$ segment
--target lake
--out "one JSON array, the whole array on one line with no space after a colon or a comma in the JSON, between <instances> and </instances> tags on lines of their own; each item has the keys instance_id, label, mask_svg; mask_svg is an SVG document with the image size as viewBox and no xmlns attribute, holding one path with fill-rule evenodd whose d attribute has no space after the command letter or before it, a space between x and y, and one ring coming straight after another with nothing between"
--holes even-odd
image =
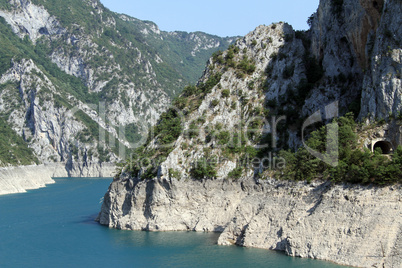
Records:
<instances>
[{"instance_id":1,"label":"lake","mask_svg":"<svg viewBox=\"0 0 402 268\"><path fill-rule=\"evenodd\" d=\"M329 262L289 257L282 253L266 250L217 245L218 234L212 233L178 232L157 232L125 231L110 229L100 225L94 221L101 206L100 202L112 179L82 179L58 178L54 184L42 189L29 191L29 193L0 196L0 267L135 267L300 267L327 268L344 267Z\"/></svg>"}]
</instances>

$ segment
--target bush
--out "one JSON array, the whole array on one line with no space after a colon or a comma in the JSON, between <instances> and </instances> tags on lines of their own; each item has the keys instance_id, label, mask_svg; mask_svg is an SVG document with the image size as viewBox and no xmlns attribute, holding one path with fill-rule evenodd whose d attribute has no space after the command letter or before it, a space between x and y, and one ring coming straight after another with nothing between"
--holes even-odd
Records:
<instances>
[{"instance_id":1,"label":"bush","mask_svg":"<svg viewBox=\"0 0 402 268\"><path fill-rule=\"evenodd\" d=\"M195 138L199 136L199 129L195 122L194 121L190 124L189 128L188 133L190 139Z\"/></svg>"},{"instance_id":2,"label":"bush","mask_svg":"<svg viewBox=\"0 0 402 268\"><path fill-rule=\"evenodd\" d=\"M197 88L196 86L188 85L190 86L186 86L183 91L182 96L189 97L187 96L191 96L197 94Z\"/></svg>"},{"instance_id":3,"label":"bush","mask_svg":"<svg viewBox=\"0 0 402 268\"><path fill-rule=\"evenodd\" d=\"M222 98L226 98L229 97L230 93L230 90L228 89L224 89L223 91L222 89L221 96Z\"/></svg>"},{"instance_id":4,"label":"bush","mask_svg":"<svg viewBox=\"0 0 402 268\"><path fill-rule=\"evenodd\" d=\"M182 131L182 124L180 116L177 111L173 109L170 109L166 112L162 113L162 114L158 123L155 130L155 134L159 136L158 141L161 144L169 144L173 142L178 138Z\"/></svg>"},{"instance_id":5,"label":"bush","mask_svg":"<svg viewBox=\"0 0 402 268\"><path fill-rule=\"evenodd\" d=\"M229 131L224 131L220 132L217 136L218 144L223 145L227 145L229 143L230 139L230 135Z\"/></svg>"},{"instance_id":6,"label":"bush","mask_svg":"<svg viewBox=\"0 0 402 268\"><path fill-rule=\"evenodd\" d=\"M236 168L229 172L228 174L228 178L235 179L239 179L241 176L243 172L243 168L241 167L236 167Z\"/></svg>"},{"instance_id":7,"label":"bush","mask_svg":"<svg viewBox=\"0 0 402 268\"><path fill-rule=\"evenodd\" d=\"M255 71L256 67L253 60L251 59L247 59L249 58L245 55L238 65L237 68L243 71L243 73L247 74L251 74Z\"/></svg>"},{"instance_id":8,"label":"bush","mask_svg":"<svg viewBox=\"0 0 402 268\"><path fill-rule=\"evenodd\" d=\"M222 57L223 52L220 50L217 51L212 54L213 61L216 62L220 63L221 65L220 59L224 59Z\"/></svg>"},{"instance_id":9,"label":"bush","mask_svg":"<svg viewBox=\"0 0 402 268\"><path fill-rule=\"evenodd\" d=\"M206 94L209 94L214 86L215 86L220 82L222 75L221 73L217 73L213 75L209 77L209 78L205 83L201 83L198 85L198 89L202 92Z\"/></svg>"},{"instance_id":10,"label":"bush","mask_svg":"<svg viewBox=\"0 0 402 268\"><path fill-rule=\"evenodd\" d=\"M201 158L193 164L193 167L191 171L191 175L196 179L202 179L209 178L207 179L216 178L217 174L216 169L216 159L211 159Z\"/></svg>"},{"instance_id":11,"label":"bush","mask_svg":"<svg viewBox=\"0 0 402 268\"><path fill-rule=\"evenodd\" d=\"M314 21L315 13L314 13L308 18L307 23L310 28L311 28L312 25Z\"/></svg>"},{"instance_id":12,"label":"bush","mask_svg":"<svg viewBox=\"0 0 402 268\"><path fill-rule=\"evenodd\" d=\"M168 170L169 176L169 177L174 178L178 180L180 180L181 176L181 173L177 170L171 168Z\"/></svg>"},{"instance_id":13,"label":"bush","mask_svg":"<svg viewBox=\"0 0 402 268\"><path fill-rule=\"evenodd\" d=\"M211 101L211 106L213 107L215 107L220 104L218 103L221 102L217 99L215 99Z\"/></svg>"},{"instance_id":14,"label":"bush","mask_svg":"<svg viewBox=\"0 0 402 268\"><path fill-rule=\"evenodd\" d=\"M270 56L270 57L274 62L278 57L278 53L277 52L273 52Z\"/></svg>"},{"instance_id":15,"label":"bush","mask_svg":"<svg viewBox=\"0 0 402 268\"><path fill-rule=\"evenodd\" d=\"M402 146L398 147L391 160L384 156L378 151L371 153L368 149L364 150L358 147L356 131L356 125L354 121L354 115L350 113L334 121L339 124L339 162L337 166L333 167L312 156L305 148L299 149L295 154L287 151L281 151L278 155L284 158L287 164L285 169L276 175L286 179L311 181L313 179L320 178L329 179L335 182L359 183L366 184L371 183L381 185L402 182L402 172L401 168L402 160ZM307 145L312 149L323 152L326 150L326 143L334 141L335 137L331 135L327 136L327 132L328 126L324 126L318 130L313 132L307 142Z\"/></svg>"}]
</instances>

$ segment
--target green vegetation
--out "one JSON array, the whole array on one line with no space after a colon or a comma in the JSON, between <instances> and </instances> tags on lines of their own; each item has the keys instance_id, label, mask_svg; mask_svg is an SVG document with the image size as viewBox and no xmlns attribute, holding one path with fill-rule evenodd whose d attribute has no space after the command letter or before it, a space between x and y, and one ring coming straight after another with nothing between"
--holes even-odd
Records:
<instances>
[{"instance_id":1,"label":"green vegetation","mask_svg":"<svg viewBox=\"0 0 402 268\"><path fill-rule=\"evenodd\" d=\"M218 51L214 53L212 57L214 63L217 63L228 67L238 69L236 70L240 71L237 75L241 78L248 74L248 75L252 74L255 70L256 68L255 63L253 59L249 59L247 55L244 55L240 61L239 57L237 56L239 53L239 48L233 45L229 46L225 59L223 56L223 52L222 51ZM244 54L247 52L247 51L246 47L243 51ZM257 43L254 39L255 43L255 45L253 41L254 47Z\"/></svg>"},{"instance_id":2,"label":"green vegetation","mask_svg":"<svg viewBox=\"0 0 402 268\"><path fill-rule=\"evenodd\" d=\"M216 159L210 158L212 159L202 158L195 162L191 171L192 176L196 179L210 179L215 178L217 174L216 167Z\"/></svg>"},{"instance_id":3,"label":"green vegetation","mask_svg":"<svg viewBox=\"0 0 402 268\"><path fill-rule=\"evenodd\" d=\"M206 95L210 93L213 87L219 84L222 74L218 72L210 76L208 80L205 83L201 82L196 86L189 86L185 87L181 95L173 101L173 105L177 108L181 110L185 113L195 111L200 106L202 101Z\"/></svg>"},{"instance_id":4,"label":"green vegetation","mask_svg":"<svg viewBox=\"0 0 402 268\"><path fill-rule=\"evenodd\" d=\"M228 98L230 94L230 90L228 89L224 89L223 91L222 89L221 96L223 98Z\"/></svg>"},{"instance_id":5,"label":"green vegetation","mask_svg":"<svg viewBox=\"0 0 402 268\"><path fill-rule=\"evenodd\" d=\"M237 66L237 68L243 72L243 73L247 74L251 74L255 71L256 67L254 62L251 58L250 60L245 54L242 59Z\"/></svg>"},{"instance_id":6,"label":"green vegetation","mask_svg":"<svg viewBox=\"0 0 402 268\"><path fill-rule=\"evenodd\" d=\"M4 119L0 117L0 128L1 132L0 141L0 165L4 166L8 164L13 165L23 165L40 164L34 153L32 149L28 147L28 145L23 138L18 135L9 125Z\"/></svg>"},{"instance_id":7,"label":"green vegetation","mask_svg":"<svg viewBox=\"0 0 402 268\"><path fill-rule=\"evenodd\" d=\"M228 174L228 178L234 179L235 180L240 178L242 174L244 169L242 168L244 167L236 167L236 168L229 172Z\"/></svg>"},{"instance_id":8,"label":"green vegetation","mask_svg":"<svg viewBox=\"0 0 402 268\"><path fill-rule=\"evenodd\" d=\"M230 140L230 132L228 131L221 131L217 136L217 140L219 145L228 145Z\"/></svg>"},{"instance_id":9,"label":"green vegetation","mask_svg":"<svg viewBox=\"0 0 402 268\"><path fill-rule=\"evenodd\" d=\"M221 102L217 99L215 99L211 101L211 106L213 107L215 107L220 104L218 103Z\"/></svg>"},{"instance_id":10,"label":"green vegetation","mask_svg":"<svg viewBox=\"0 0 402 268\"><path fill-rule=\"evenodd\" d=\"M181 176L181 173L177 170L171 168L167 171L169 172L169 176L172 178L174 178L178 180L180 180Z\"/></svg>"},{"instance_id":11,"label":"green vegetation","mask_svg":"<svg viewBox=\"0 0 402 268\"><path fill-rule=\"evenodd\" d=\"M110 156L107 149L104 147L100 145L98 145L97 150L99 156L99 160L101 163L104 162L110 162Z\"/></svg>"},{"instance_id":12,"label":"green vegetation","mask_svg":"<svg viewBox=\"0 0 402 268\"><path fill-rule=\"evenodd\" d=\"M351 113L334 121L339 124L339 163L335 168L329 165L311 155L305 148L300 148L295 154L288 151L282 151L278 154L286 160L286 168L277 173L278 176L284 179L311 181L318 178L331 180L335 182L359 183L366 184L371 183L381 185L402 182L402 146L398 147L391 160L387 157L382 155L380 150L373 153L367 149L362 149L358 144L356 131L357 127L354 121L354 117ZM335 137L330 130L327 138L327 131L330 125L327 125L312 133L306 144L311 148L318 151L325 152L325 147L327 143L334 142Z\"/></svg>"},{"instance_id":13,"label":"green vegetation","mask_svg":"<svg viewBox=\"0 0 402 268\"><path fill-rule=\"evenodd\" d=\"M142 137L139 133L138 126L133 123L129 124L124 127L124 136L127 141L131 143L135 143L141 140Z\"/></svg>"},{"instance_id":14,"label":"green vegetation","mask_svg":"<svg viewBox=\"0 0 402 268\"><path fill-rule=\"evenodd\" d=\"M197 122L192 122L189 127L188 134L188 135L190 139L195 138L197 138L199 135L199 131L200 131L196 123Z\"/></svg>"},{"instance_id":15,"label":"green vegetation","mask_svg":"<svg viewBox=\"0 0 402 268\"><path fill-rule=\"evenodd\" d=\"M183 129L181 119L179 112L174 109L169 109L168 111L163 113L160 117L159 123L156 125L155 130L155 136L158 136L158 143L162 145L165 145L170 144L177 140Z\"/></svg>"}]
</instances>

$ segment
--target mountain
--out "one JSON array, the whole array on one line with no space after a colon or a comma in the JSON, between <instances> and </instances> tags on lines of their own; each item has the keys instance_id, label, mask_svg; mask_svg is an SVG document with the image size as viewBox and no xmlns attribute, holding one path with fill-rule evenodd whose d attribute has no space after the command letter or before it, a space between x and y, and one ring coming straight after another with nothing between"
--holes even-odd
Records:
<instances>
[{"instance_id":1,"label":"mountain","mask_svg":"<svg viewBox=\"0 0 402 268\"><path fill-rule=\"evenodd\" d=\"M397 266L402 263L400 246L402 221L400 200L402 176L402 87L400 74L402 69L401 1L321 0L317 11L307 20L311 26L308 31L294 31L291 26L283 22L258 27L224 51L215 53L210 59L202 77L196 86L188 86L174 102L174 106L162 114L144 146L136 151L117 175L106 193L98 219L101 224L117 229L161 231L185 230L222 232L218 243L224 245L233 244L285 251L287 255L323 259L354 266Z\"/></svg>"},{"instance_id":2,"label":"mountain","mask_svg":"<svg viewBox=\"0 0 402 268\"><path fill-rule=\"evenodd\" d=\"M18 165L58 161L85 166L89 162L117 161L122 158L114 139L128 147L128 142L135 143L147 132L148 124L153 124L185 85L195 83L201 75L207 60L214 51L226 49L236 38L222 38L203 33L163 32L152 22L139 20L129 16L112 12L96 0L45 1L41 0L0 0L0 74L1 80L0 105L1 122L13 138L18 140L18 145L11 148L7 139L2 146L0 160L5 165L9 164ZM111 141L99 141L99 130L109 137ZM119 134L119 127L126 129ZM12 160L7 155L10 151Z\"/></svg>"}]
</instances>

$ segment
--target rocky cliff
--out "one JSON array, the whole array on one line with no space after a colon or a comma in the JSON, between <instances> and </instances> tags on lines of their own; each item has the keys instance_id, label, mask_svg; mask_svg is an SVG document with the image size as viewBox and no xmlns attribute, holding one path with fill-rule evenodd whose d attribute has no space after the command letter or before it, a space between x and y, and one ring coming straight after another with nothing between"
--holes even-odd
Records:
<instances>
[{"instance_id":1,"label":"rocky cliff","mask_svg":"<svg viewBox=\"0 0 402 268\"><path fill-rule=\"evenodd\" d=\"M0 164L4 166L56 162L65 162L67 168L80 166L82 173L92 174L91 167L107 162L114 162L124 159L130 143L140 143L150 124L154 124L161 113L168 107L172 98L182 90L183 85L194 82L201 76L205 62L213 51L227 48L234 38L222 38L203 33L163 32L154 23L111 12L98 1L76 0L70 2L59 1L1 0L0 5L0 54L0 117L14 132L15 139L21 136L25 143L18 148L27 152L31 149L31 162L21 160L17 150L3 146L1 150L13 152L11 159L1 154Z\"/></svg>"},{"instance_id":2,"label":"rocky cliff","mask_svg":"<svg viewBox=\"0 0 402 268\"><path fill-rule=\"evenodd\" d=\"M321 0L317 12L309 18L310 30L306 32L294 31L290 25L283 22L259 27L221 53L214 54L197 86L187 87L171 109L163 114L148 139L147 144L132 156L127 166L116 176L105 197L99 217L101 223L113 228L143 230L186 230L222 232L218 243L281 250L292 256L326 259L344 264L367 267L401 266L401 185L384 187L368 186L334 185L328 182L308 184L274 180L272 171L285 165L277 155L280 148L298 149L302 146L306 118L318 118L316 122L326 123L325 118L330 119L351 111L365 124L381 119L401 118L401 87L399 74L401 69L399 26L401 1L383 1L348 0L340 1ZM400 120L394 122L394 129L400 129Z\"/></svg>"},{"instance_id":3,"label":"rocky cliff","mask_svg":"<svg viewBox=\"0 0 402 268\"><path fill-rule=\"evenodd\" d=\"M84 170L83 171L81 165L76 165L66 168L65 163L53 163L49 164L35 165L29 166L0 168L0 195L12 194L17 193L22 193L28 190L36 189L44 187L48 184L52 184L55 182L52 178L63 177L112 177L115 172L115 165L104 163L91 166Z\"/></svg>"},{"instance_id":4,"label":"rocky cliff","mask_svg":"<svg viewBox=\"0 0 402 268\"><path fill-rule=\"evenodd\" d=\"M258 180L248 179L236 181L224 180L208 180L202 181L157 179L149 181L142 181L125 176L113 181L105 197L99 217L100 223L113 228L129 230L222 232L217 243L221 245L235 245L285 251L289 256L307 257L333 261L341 264L365 267L399 267L402 263L400 251L402 243L402 186L378 188L344 185L335 186L325 182L309 184L270 180Z\"/></svg>"}]
</instances>

